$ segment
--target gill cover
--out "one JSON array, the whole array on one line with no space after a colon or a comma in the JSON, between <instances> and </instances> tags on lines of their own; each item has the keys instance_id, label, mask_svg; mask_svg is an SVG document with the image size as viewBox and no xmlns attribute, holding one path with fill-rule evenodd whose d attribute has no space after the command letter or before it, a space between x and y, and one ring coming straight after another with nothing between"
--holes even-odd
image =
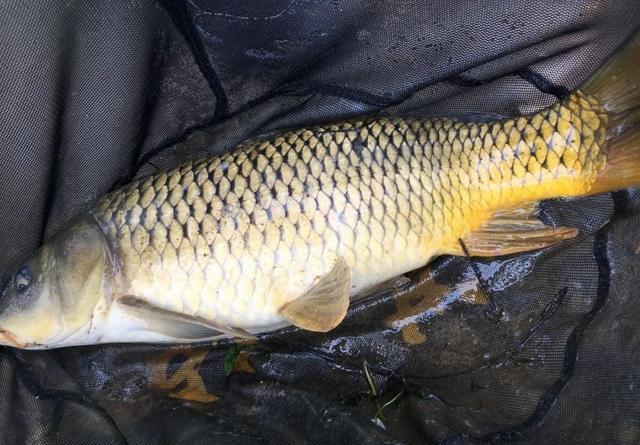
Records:
<instances>
[{"instance_id":1,"label":"gill cover","mask_svg":"<svg viewBox=\"0 0 640 445\"><path fill-rule=\"evenodd\" d=\"M83 322L90 318L100 296L111 289L111 279L104 279L112 276L112 264L106 239L94 220L89 218L83 218L77 222L53 240L55 268L59 295L60 295L62 307L69 321Z\"/></svg>"}]
</instances>

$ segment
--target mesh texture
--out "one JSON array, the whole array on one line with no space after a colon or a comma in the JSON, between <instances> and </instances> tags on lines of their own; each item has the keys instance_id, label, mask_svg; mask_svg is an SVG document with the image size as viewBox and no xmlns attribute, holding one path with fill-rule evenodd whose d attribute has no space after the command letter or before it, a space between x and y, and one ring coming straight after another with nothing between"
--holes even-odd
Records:
<instances>
[{"instance_id":1,"label":"mesh texture","mask_svg":"<svg viewBox=\"0 0 640 445\"><path fill-rule=\"evenodd\" d=\"M639 301L640 192L633 190L581 199L544 202L542 219L581 230L578 238L542 252L478 261L442 256L426 268L409 274L411 282L399 290L375 295L353 306L344 323L331 333L319 335L286 328L257 345L227 343L189 347L113 345L64 349L49 352L0 349L0 444L30 444L354 444L640 444L640 305ZM395 2L347 0L313 1L291 0L224 2L218 0L81 2L9 1L0 6L0 221L0 282L7 280L15 265L100 196L129 181L204 155L224 153L243 140L275 131L367 115L520 115L546 107L587 79L640 25L640 3L634 0L548 2L475 0L460 2L442 0Z\"/></svg>"}]
</instances>

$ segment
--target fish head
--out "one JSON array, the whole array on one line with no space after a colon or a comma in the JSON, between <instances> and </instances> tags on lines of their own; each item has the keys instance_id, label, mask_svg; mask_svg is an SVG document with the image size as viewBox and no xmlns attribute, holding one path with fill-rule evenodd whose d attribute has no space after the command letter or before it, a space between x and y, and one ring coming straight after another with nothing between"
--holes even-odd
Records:
<instances>
[{"instance_id":1,"label":"fish head","mask_svg":"<svg viewBox=\"0 0 640 445\"><path fill-rule=\"evenodd\" d=\"M113 262L106 239L95 222L88 217L74 223L46 244L21 266L6 285L0 298L0 344L29 349L42 349L88 343L87 339L91 336L92 320L99 305L110 299L113 273Z\"/></svg>"}]
</instances>

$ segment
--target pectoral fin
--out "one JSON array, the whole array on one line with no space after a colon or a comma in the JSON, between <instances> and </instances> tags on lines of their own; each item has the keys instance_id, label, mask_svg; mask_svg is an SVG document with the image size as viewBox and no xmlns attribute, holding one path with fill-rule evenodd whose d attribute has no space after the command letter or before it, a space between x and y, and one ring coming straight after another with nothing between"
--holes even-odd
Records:
<instances>
[{"instance_id":1,"label":"pectoral fin","mask_svg":"<svg viewBox=\"0 0 640 445\"><path fill-rule=\"evenodd\" d=\"M342 257L337 257L331 271L325 275L310 289L300 297L282 306L279 311L281 315L294 325L305 330L320 332L326 332L336 327L345 317L349 303L349 295L351 279L350 269Z\"/></svg>"},{"instance_id":2,"label":"pectoral fin","mask_svg":"<svg viewBox=\"0 0 640 445\"><path fill-rule=\"evenodd\" d=\"M117 302L120 305L130 314L144 322L148 329L181 340L190 340L207 339L225 335L244 338L255 338L251 334L241 329L232 327L220 326L208 320L202 318L176 312L154 306L146 301L135 296L127 295L118 299Z\"/></svg>"},{"instance_id":3,"label":"pectoral fin","mask_svg":"<svg viewBox=\"0 0 640 445\"><path fill-rule=\"evenodd\" d=\"M574 238L578 233L577 229L569 227L559 227L555 228L547 226L538 219L538 202L526 204L511 210L496 213L487 223L478 230L469 234L463 238L463 242L470 255L487 257L526 252L539 249L553 245L563 240ZM454 248L456 254L462 255L464 252L461 247Z\"/></svg>"}]
</instances>

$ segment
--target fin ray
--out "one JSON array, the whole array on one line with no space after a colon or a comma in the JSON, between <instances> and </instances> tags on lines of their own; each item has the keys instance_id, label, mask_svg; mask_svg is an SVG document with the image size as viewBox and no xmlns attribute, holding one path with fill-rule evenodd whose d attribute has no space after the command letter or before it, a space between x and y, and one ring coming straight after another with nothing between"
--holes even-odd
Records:
<instances>
[{"instance_id":1,"label":"fin ray","mask_svg":"<svg viewBox=\"0 0 640 445\"><path fill-rule=\"evenodd\" d=\"M226 335L243 338L255 338L251 334L241 329L232 327L220 326L210 321L203 318L175 312L155 306L138 297L130 295L126 295L118 299L116 302L126 309L130 314L144 322L150 330L179 339L186 340L192 340L207 339Z\"/></svg>"},{"instance_id":2,"label":"fin ray","mask_svg":"<svg viewBox=\"0 0 640 445\"><path fill-rule=\"evenodd\" d=\"M640 185L640 62L640 31L637 31L630 41L599 70L591 77L583 87L583 91L597 98L603 105L609 115L609 120L605 147L607 159L606 165L593 183L589 193L610 192Z\"/></svg>"},{"instance_id":3,"label":"fin ray","mask_svg":"<svg viewBox=\"0 0 640 445\"><path fill-rule=\"evenodd\" d=\"M549 227L537 218L539 203L535 202L525 204L513 209L496 212L493 217L480 228L464 237L462 241L471 256L488 257L520 253L536 250L550 246L564 240L574 238L578 233L577 229L569 227ZM464 253L460 247L455 247L455 253L459 255Z\"/></svg>"},{"instance_id":4,"label":"fin ray","mask_svg":"<svg viewBox=\"0 0 640 445\"><path fill-rule=\"evenodd\" d=\"M283 305L279 310L280 314L297 327L310 331L321 332L327 332L336 327L344 318L348 309L351 280L351 271L343 257L338 256L330 272L320 278L318 282L304 294L298 298Z\"/></svg>"}]
</instances>

